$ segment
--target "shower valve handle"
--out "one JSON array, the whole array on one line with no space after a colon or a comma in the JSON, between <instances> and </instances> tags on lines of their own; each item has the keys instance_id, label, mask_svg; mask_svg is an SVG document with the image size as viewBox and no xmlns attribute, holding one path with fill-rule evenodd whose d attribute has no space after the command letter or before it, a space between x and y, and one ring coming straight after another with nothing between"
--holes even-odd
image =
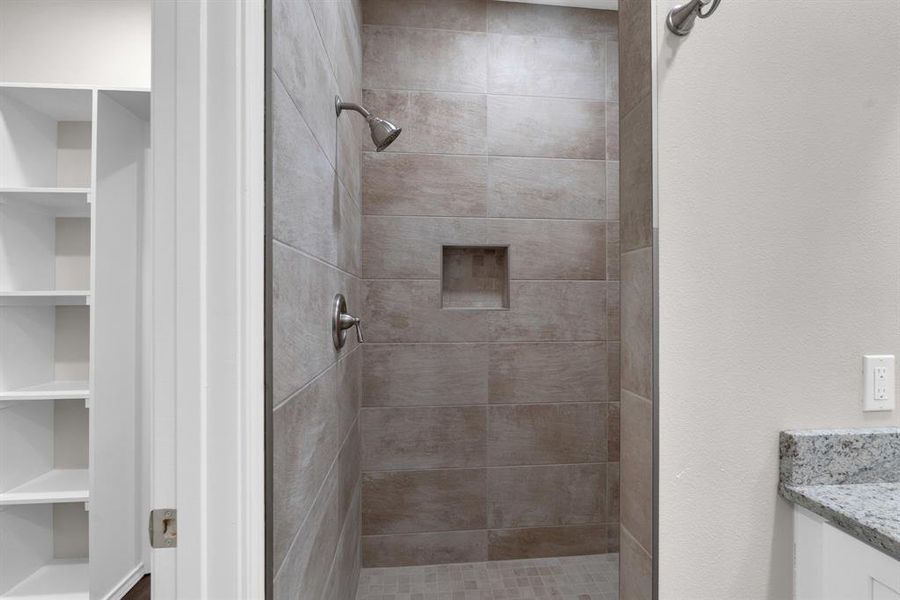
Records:
<instances>
[{"instance_id":1,"label":"shower valve handle","mask_svg":"<svg viewBox=\"0 0 900 600\"><path fill-rule=\"evenodd\" d=\"M344 330L354 327L356 328L356 336L359 343L363 343L363 336L361 328L361 319L345 313L340 315L341 322L340 325L341 329Z\"/></svg>"},{"instance_id":2,"label":"shower valve handle","mask_svg":"<svg viewBox=\"0 0 900 600\"><path fill-rule=\"evenodd\" d=\"M356 336L359 343L364 342L360 319L348 313L346 300L343 294L337 293L334 298L332 322L332 333L335 349L340 350L345 344L347 334L346 330L352 327L356 327Z\"/></svg>"}]
</instances>

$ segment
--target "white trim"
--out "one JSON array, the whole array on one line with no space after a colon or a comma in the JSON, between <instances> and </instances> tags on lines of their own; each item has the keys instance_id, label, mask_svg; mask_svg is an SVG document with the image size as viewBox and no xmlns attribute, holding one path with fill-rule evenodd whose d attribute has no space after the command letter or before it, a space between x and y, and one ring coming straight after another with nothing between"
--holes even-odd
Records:
<instances>
[{"instance_id":1,"label":"white trim","mask_svg":"<svg viewBox=\"0 0 900 600\"><path fill-rule=\"evenodd\" d=\"M212 0L178 3L154 1L153 115L156 219L153 235L156 258L154 295L156 346L154 423L158 428L168 422L175 433L172 441L163 430L154 435L155 444L174 443L174 455L164 447L154 448L154 507L177 507L179 536L176 550L153 550L154 599L263 598L265 578L264 477L264 157L264 1L223 2Z\"/></svg>"}]
</instances>

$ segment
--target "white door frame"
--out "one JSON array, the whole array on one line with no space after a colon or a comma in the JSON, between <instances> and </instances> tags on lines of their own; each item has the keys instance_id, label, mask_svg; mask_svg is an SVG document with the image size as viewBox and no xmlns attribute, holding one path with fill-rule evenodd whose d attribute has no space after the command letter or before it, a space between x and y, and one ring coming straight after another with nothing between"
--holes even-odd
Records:
<instances>
[{"instance_id":1,"label":"white door frame","mask_svg":"<svg viewBox=\"0 0 900 600\"><path fill-rule=\"evenodd\" d=\"M153 339L153 390L151 491L153 507L178 509L178 548L152 550L153 600L264 598L265 576L264 233L264 154L265 17L263 0L153 0L153 92L152 96L153 200L150 237Z\"/></svg>"}]
</instances>

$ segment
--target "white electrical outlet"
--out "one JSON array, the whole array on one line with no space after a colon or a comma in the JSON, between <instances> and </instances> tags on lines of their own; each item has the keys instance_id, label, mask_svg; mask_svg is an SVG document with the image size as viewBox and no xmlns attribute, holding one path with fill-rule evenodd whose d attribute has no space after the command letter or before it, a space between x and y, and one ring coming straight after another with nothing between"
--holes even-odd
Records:
<instances>
[{"instance_id":1,"label":"white electrical outlet","mask_svg":"<svg viewBox=\"0 0 900 600\"><path fill-rule=\"evenodd\" d=\"M895 409L894 363L896 358L892 355L865 355L863 363L864 390L863 401L863 411L888 411Z\"/></svg>"}]
</instances>

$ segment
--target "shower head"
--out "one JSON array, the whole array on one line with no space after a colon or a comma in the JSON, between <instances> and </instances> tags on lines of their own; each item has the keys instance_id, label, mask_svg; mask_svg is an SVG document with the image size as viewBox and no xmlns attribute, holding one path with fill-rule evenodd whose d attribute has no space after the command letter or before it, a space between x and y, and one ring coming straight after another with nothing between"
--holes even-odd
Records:
<instances>
[{"instance_id":1,"label":"shower head","mask_svg":"<svg viewBox=\"0 0 900 600\"><path fill-rule=\"evenodd\" d=\"M349 102L343 102L339 96L335 96L335 103L336 113L339 117L343 110L352 110L359 113L365 117L370 129L371 138L378 152L382 151L395 141L403 129L386 120L372 115L368 110L358 104Z\"/></svg>"}]
</instances>

